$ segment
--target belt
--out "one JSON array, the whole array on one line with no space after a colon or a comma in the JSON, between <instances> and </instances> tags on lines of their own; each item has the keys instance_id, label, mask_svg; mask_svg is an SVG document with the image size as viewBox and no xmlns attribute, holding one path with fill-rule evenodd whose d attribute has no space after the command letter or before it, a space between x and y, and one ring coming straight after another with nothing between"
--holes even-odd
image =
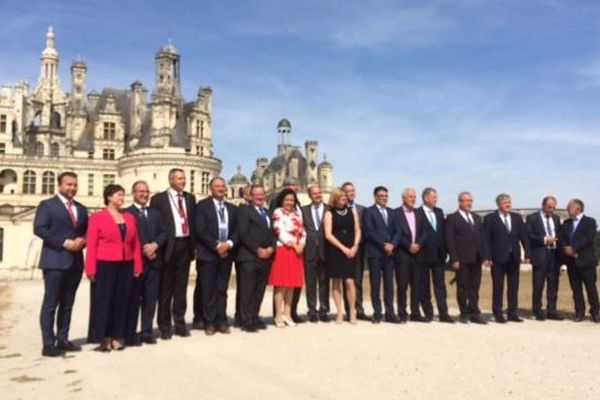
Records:
<instances>
[{"instance_id":1,"label":"belt","mask_svg":"<svg viewBox=\"0 0 600 400\"><path fill-rule=\"evenodd\" d=\"M186 236L188 237L175 237L175 241L185 241L190 240L190 236Z\"/></svg>"}]
</instances>

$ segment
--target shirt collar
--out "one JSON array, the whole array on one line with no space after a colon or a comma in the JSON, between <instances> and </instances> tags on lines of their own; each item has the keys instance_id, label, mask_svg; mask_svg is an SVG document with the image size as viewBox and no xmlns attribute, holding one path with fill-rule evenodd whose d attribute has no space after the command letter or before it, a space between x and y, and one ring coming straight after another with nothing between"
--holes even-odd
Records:
<instances>
[{"instance_id":1,"label":"shirt collar","mask_svg":"<svg viewBox=\"0 0 600 400\"><path fill-rule=\"evenodd\" d=\"M422 207L424 211L428 213L429 212L433 212L433 209L429 207L424 204L423 203Z\"/></svg>"},{"instance_id":2,"label":"shirt collar","mask_svg":"<svg viewBox=\"0 0 600 400\"><path fill-rule=\"evenodd\" d=\"M584 213L581 213L577 215L573 218L573 220L578 221L582 220L581 219L584 215Z\"/></svg>"},{"instance_id":3,"label":"shirt collar","mask_svg":"<svg viewBox=\"0 0 600 400\"><path fill-rule=\"evenodd\" d=\"M171 196L175 197L176 199L179 194L180 193L175 190L171 188L168 189L168 190ZM183 192L181 192L182 197L183 196Z\"/></svg>"},{"instance_id":4,"label":"shirt collar","mask_svg":"<svg viewBox=\"0 0 600 400\"><path fill-rule=\"evenodd\" d=\"M139 210L142 210L142 208L146 209L148 208L147 206L143 206L140 204L136 202L133 203L135 207Z\"/></svg>"},{"instance_id":5,"label":"shirt collar","mask_svg":"<svg viewBox=\"0 0 600 400\"><path fill-rule=\"evenodd\" d=\"M405 214L406 213L411 213L415 210L410 208L406 207L403 203L402 208Z\"/></svg>"},{"instance_id":6,"label":"shirt collar","mask_svg":"<svg viewBox=\"0 0 600 400\"><path fill-rule=\"evenodd\" d=\"M223 200L217 200L216 198L212 197L211 197L215 206L217 207L221 204L218 203L220 203L224 205L225 202L223 198Z\"/></svg>"},{"instance_id":7,"label":"shirt collar","mask_svg":"<svg viewBox=\"0 0 600 400\"><path fill-rule=\"evenodd\" d=\"M67 205L69 201L75 202L74 201L73 199L70 200L63 196L62 194L58 193L57 195L59 199L60 199L63 204Z\"/></svg>"}]
</instances>

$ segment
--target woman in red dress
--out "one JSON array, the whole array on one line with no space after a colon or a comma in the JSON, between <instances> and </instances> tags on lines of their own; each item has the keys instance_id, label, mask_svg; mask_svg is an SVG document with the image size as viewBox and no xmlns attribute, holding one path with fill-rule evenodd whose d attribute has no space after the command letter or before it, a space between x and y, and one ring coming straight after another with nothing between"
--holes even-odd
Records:
<instances>
[{"instance_id":1,"label":"woman in red dress","mask_svg":"<svg viewBox=\"0 0 600 400\"><path fill-rule=\"evenodd\" d=\"M291 308L294 288L303 287L304 267L303 252L305 247L306 235L301 212L296 206L297 202L296 193L290 189L284 189L279 197L279 203L272 216L274 229L277 236L277 243L274 260L269 278L269 284L274 286L275 316L275 325L279 328L296 326L291 317Z\"/></svg>"}]
</instances>

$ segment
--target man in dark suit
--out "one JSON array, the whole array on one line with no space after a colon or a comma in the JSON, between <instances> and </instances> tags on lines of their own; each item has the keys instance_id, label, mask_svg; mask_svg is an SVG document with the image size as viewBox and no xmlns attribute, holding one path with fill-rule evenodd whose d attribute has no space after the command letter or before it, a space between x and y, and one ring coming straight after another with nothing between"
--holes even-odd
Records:
<instances>
[{"instance_id":1,"label":"man in dark suit","mask_svg":"<svg viewBox=\"0 0 600 400\"><path fill-rule=\"evenodd\" d=\"M398 324L399 320L394 311L394 253L399 239L396 233L396 227L393 210L387 206L388 200L388 189L382 186L378 186L373 190L375 204L363 210L363 234L365 238L365 249L368 260L372 303L374 311L372 323L380 323L382 319L382 309L380 291L381 281L383 277L385 315L385 321Z\"/></svg>"},{"instance_id":2,"label":"man in dark suit","mask_svg":"<svg viewBox=\"0 0 600 400\"><path fill-rule=\"evenodd\" d=\"M44 296L40 314L40 321L43 343L42 355L50 357L60 356L66 351L78 351L82 349L68 340L72 310L77 289L81 279L83 268L83 256L82 251L86 244L85 238L88 221L88 211L83 205L74 200L78 187L77 175L72 172L63 172L58 177L58 194L49 199L42 201L38 207L34 221L34 233L43 240L43 244L39 266L43 270L44 284ZM56 318L57 332L54 331L55 317L58 308L58 314Z\"/></svg>"},{"instance_id":3,"label":"man in dark suit","mask_svg":"<svg viewBox=\"0 0 600 400\"><path fill-rule=\"evenodd\" d=\"M496 322L503 323L507 321L518 322L523 322L518 313L518 295L521 255L521 245L525 252L525 263L529 258L529 245L525 225L520 215L511 211L512 207L512 201L510 195L503 193L495 197L498 210L484 217L484 229L491 258L491 273L493 286L492 303L493 314ZM503 313L504 280L506 276L508 306L506 319Z\"/></svg>"},{"instance_id":4,"label":"man in dark suit","mask_svg":"<svg viewBox=\"0 0 600 400\"><path fill-rule=\"evenodd\" d=\"M472 195L468 192L461 192L458 197L459 209L454 213L448 216L446 220L446 243L452 269L456 270L457 280L457 299L460 310L460 321L464 323L470 322L481 324L487 323L481 316L481 312L478 305L482 271L482 263L488 264L488 253L482 221L478 215L471 212L473 200Z\"/></svg>"},{"instance_id":5,"label":"man in dark suit","mask_svg":"<svg viewBox=\"0 0 600 400\"><path fill-rule=\"evenodd\" d=\"M258 318L274 254L276 238L272 228L272 220L264 206L265 200L265 192L262 186L254 185L251 190L252 201L250 205L240 207L238 211L238 229L240 245L237 254L236 263L239 263L240 279L240 316L243 330L247 332L255 332L260 329L266 329L266 325Z\"/></svg>"},{"instance_id":6,"label":"man in dark suit","mask_svg":"<svg viewBox=\"0 0 600 400\"><path fill-rule=\"evenodd\" d=\"M363 237L356 256L357 261L354 281L356 289L356 305L357 319L362 320L369 320L370 318L366 316L363 305L363 278L365 268L368 268L367 264L367 260L364 243L364 237ZM362 205L355 203L356 194L355 185L351 182L344 182L341 187L348 199L348 207L357 211L361 225L361 229L364 229L363 219L362 218L365 207ZM344 305L347 318L350 314L344 284L343 291Z\"/></svg>"},{"instance_id":7,"label":"man in dark suit","mask_svg":"<svg viewBox=\"0 0 600 400\"><path fill-rule=\"evenodd\" d=\"M312 185L308 187L308 194L311 200L311 204L302 207L302 211L303 221L306 232L306 244L304 252L306 292L308 311L309 322L317 322L319 319L324 322L329 322L329 280L325 271L324 239L323 216L328 207L323 203L321 190L318 185ZM319 307L317 312L317 292L318 294L318 303Z\"/></svg>"},{"instance_id":8,"label":"man in dark suit","mask_svg":"<svg viewBox=\"0 0 600 400\"><path fill-rule=\"evenodd\" d=\"M240 276L238 263L234 263L235 274L236 284L235 305L234 324L235 327L241 327L240 308L240 298L239 293L240 293L238 289L236 289L240 287L239 275ZM251 185L248 185L243 188L242 193L242 200L239 205L241 206L247 205L251 203L250 193Z\"/></svg>"},{"instance_id":9,"label":"man in dark suit","mask_svg":"<svg viewBox=\"0 0 600 400\"><path fill-rule=\"evenodd\" d=\"M424 262L422 250L427 240L426 220L415 210L416 198L416 191L411 188L405 188L402 193L403 205L395 210L394 218L398 235L398 244L395 255L396 259L395 274L396 278L398 302L398 312L401 322L406 322L408 318L406 309L407 305L407 291L410 284L410 320L417 322L430 322L420 314L420 293L422 285L422 274L424 270L423 264Z\"/></svg>"},{"instance_id":10,"label":"man in dark suit","mask_svg":"<svg viewBox=\"0 0 600 400\"><path fill-rule=\"evenodd\" d=\"M454 323L454 319L448 315L447 298L447 293L445 283L445 279L446 257L447 255L445 243L444 216L443 210L437 207L438 195L435 189L428 187L423 190L422 195L423 205L416 211L420 218L426 221L424 225L427 238L421 251L422 263L422 268L421 305L427 320L433 321L433 307L431 299L431 281L433 284L435 297L439 315L439 321L446 323Z\"/></svg>"},{"instance_id":11,"label":"man in dark suit","mask_svg":"<svg viewBox=\"0 0 600 400\"><path fill-rule=\"evenodd\" d=\"M569 217L562 225L562 240L567 270L575 304L575 322L582 322L585 317L585 303L583 293L583 285L585 285L588 301L590 305L591 320L596 323L600 322L600 308L598 294L596 285L598 260L595 254L594 242L597 232L597 225L595 219L584 215L584 203L579 199L573 199L569 201L567 209Z\"/></svg>"},{"instance_id":12,"label":"man in dark suit","mask_svg":"<svg viewBox=\"0 0 600 400\"><path fill-rule=\"evenodd\" d=\"M125 341L127 345L137 345L143 343L155 345L156 341L152 332L152 326L159 294L159 283L161 270L163 266L163 251L166 244L168 234L159 211L148 207L150 192L148 184L144 181L136 181L132 186L133 204L124 210L135 217L139 240L141 244L144 268L143 274L133 280L131 291L131 298L128 311ZM141 321L140 338L136 336L137 324L141 307Z\"/></svg>"},{"instance_id":13,"label":"man in dark suit","mask_svg":"<svg viewBox=\"0 0 600 400\"><path fill-rule=\"evenodd\" d=\"M194 229L197 241L197 261L199 273L199 279L196 283L196 289L202 288L194 292L194 305L195 313L201 306L206 336L213 336L217 331L224 334L231 333L227 321L227 292L234 256L234 249L238 242L238 235L236 227L237 209L233 204L225 201L225 196L227 192L226 182L223 178L217 177L210 181L211 196L198 202L195 212L195 222Z\"/></svg>"},{"instance_id":14,"label":"man in dark suit","mask_svg":"<svg viewBox=\"0 0 600 400\"><path fill-rule=\"evenodd\" d=\"M556 320L564 320L557 310L557 303L560 273L560 247L561 229L560 218L554 214L557 203L556 199L550 195L543 199L541 210L529 215L526 220L526 226L530 247L530 256L532 264L533 281L532 308L536 320L541 321L545 319ZM546 281L547 311L545 315L542 310L542 294Z\"/></svg>"},{"instance_id":15,"label":"man in dark suit","mask_svg":"<svg viewBox=\"0 0 600 400\"><path fill-rule=\"evenodd\" d=\"M172 323L174 322L176 335L186 337L190 335L185 322L185 314L187 306L187 292L190 264L194 258L195 248L193 233L194 212L196 201L194 195L184 191L186 183L186 177L184 171L179 168L174 168L169 171L169 187L166 191L158 193L151 198L150 207L161 212L162 220L167 226L168 236L164 254L164 266L161 270L161 288L158 312L158 323L161 334L161 339L168 340L172 338Z\"/></svg>"}]
</instances>

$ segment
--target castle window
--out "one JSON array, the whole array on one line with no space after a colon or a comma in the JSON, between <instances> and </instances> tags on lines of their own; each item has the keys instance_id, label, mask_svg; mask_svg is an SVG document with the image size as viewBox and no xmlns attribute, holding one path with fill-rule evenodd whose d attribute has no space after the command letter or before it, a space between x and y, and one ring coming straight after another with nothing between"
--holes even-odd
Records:
<instances>
[{"instance_id":1,"label":"castle window","mask_svg":"<svg viewBox=\"0 0 600 400\"><path fill-rule=\"evenodd\" d=\"M0 114L0 133L6 133L7 129L7 116L6 114L2 114L1 116Z\"/></svg>"},{"instance_id":2,"label":"castle window","mask_svg":"<svg viewBox=\"0 0 600 400\"><path fill-rule=\"evenodd\" d=\"M115 182L115 175L113 174L104 174L103 177L103 187L105 187L109 185L110 184L114 184Z\"/></svg>"},{"instance_id":3,"label":"castle window","mask_svg":"<svg viewBox=\"0 0 600 400\"><path fill-rule=\"evenodd\" d=\"M50 147L50 153L51 157L59 158L60 148L58 143L52 143Z\"/></svg>"},{"instance_id":4,"label":"castle window","mask_svg":"<svg viewBox=\"0 0 600 400\"><path fill-rule=\"evenodd\" d=\"M35 194L36 188L36 175L34 171L28 170L24 172L23 185L23 193L26 194Z\"/></svg>"},{"instance_id":5,"label":"castle window","mask_svg":"<svg viewBox=\"0 0 600 400\"><path fill-rule=\"evenodd\" d=\"M188 154L191 152L191 149L188 147L185 148L185 153Z\"/></svg>"},{"instance_id":6,"label":"castle window","mask_svg":"<svg viewBox=\"0 0 600 400\"><path fill-rule=\"evenodd\" d=\"M4 143L0 143L0 155L5 155L6 153L6 144Z\"/></svg>"},{"instance_id":7,"label":"castle window","mask_svg":"<svg viewBox=\"0 0 600 400\"><path fill-rule=\"evenodd\" d=\"M89 151L88 154L88 159L93 159L94 157L94 151Z\"/></svg>"},{"instance_id":8,"label":"castle window","mask_svg":"<svg viewBox=\"0 0 600 400\"><path fill-rule=\"evenodd\" d=\"M201 121L200 134L200 138L203 138L204 136L204 121Z\"/></svg>"},{"instance_id":9,"label":"castle window","mask_svg":"<svg viewBox=\"0 0 600 400\"><path fill-rule=\"evenodd\" d=\"M4 261L3 260L3 250L4 232L4 228L0 228L0 262Z\"/></svg>"},{"instance_id":10,"label":"castle window","mask_svg":"<svg viewBox=\"0 0 600 400\"><path fill-rule=\"evenodd\" d=\"M39 142L37 142L36 141L34 151L35 149L35 155L38 157L43 157L44 153L44 147L43 143Z\"/></svg>"},{"instance_id":11,"label":"castle window","mask_svg":"<svg viewBox=\"0 0 600 400\"><path fill-rule=\"evenodd\" d=\"M103 139L106 140L115 140L116 134L116 123L114 122L104 122L103 129Z\"/></svg>"},{"instance_id":12,"label":"castle window","mask_svg":"<svg viewBox=\"0 0 600 400\"><path fill-rule=\"evenodd\" d=\"M113 149L103 149L103 159L106 160L114 160L115 158L115 150Z\"/></svg>"},{"instance_id":13,"label":"castle window","mask_svg":"<svg viewBox=\"0 0 600 400\"><path fill-rule=\"evenodd\" d=\"M52 171L47 171L43 173L42 180L42 194L54 194L55 190L55 175Z\"/></svg>"},{"instance_id":14,"label":"castle window","mask_svg":"<svg viewBox=\"0 0 600 400\"><path fill-rule=\"evenodd\" d=\"M210 177L210 173L208 172L202 172L201 183L201 194L208 194L209 185Z\"/></svg>"},{"instance_id":15,"label":"castle window","mask_svg":"<svg viewBox=\"0 0 600 400\"><path fill-rule=\"evenodd\" d=\"M192 170L190 172L190 192L193 193L194 193L195 189L195 172L196 171Z\"/></svg>"},{"instance_id":16,"label":"castle window","mask_svg":"<svg viewBox=\"0 0 600 400\"><path fill-rule=\"evenodd\" d=\"M196 136L200 136L200 128L201 122L200 120L196 120Z\"/></svg>"},{"instance_id":17,"label":"castle window","mask_svg":"<svg viewBox=\"0 0 600 400\"><path fill-rule=\"evenodd\" d=\"M88 181L87 192L88 196L93 196L94 194L94 174L88 174Z\"/></svg>"}]
</instances>

